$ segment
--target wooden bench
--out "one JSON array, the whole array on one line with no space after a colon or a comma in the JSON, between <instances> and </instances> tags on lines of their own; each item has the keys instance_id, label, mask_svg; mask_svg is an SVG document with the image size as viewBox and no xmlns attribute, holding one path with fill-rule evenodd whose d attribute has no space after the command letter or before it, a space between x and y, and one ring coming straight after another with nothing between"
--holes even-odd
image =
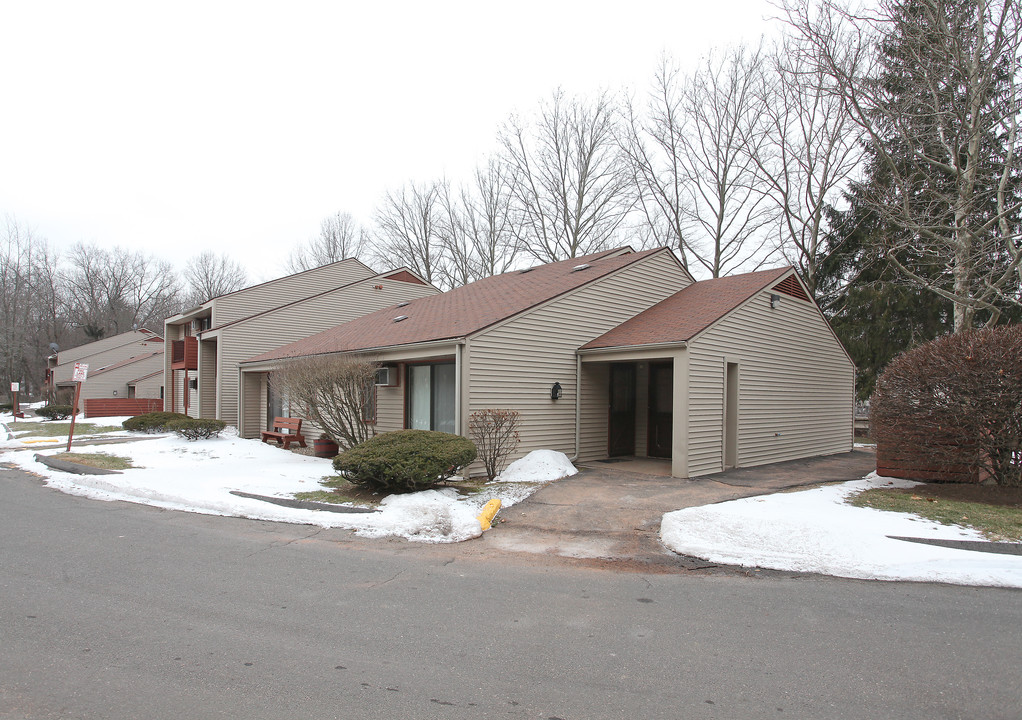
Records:
<instances>
[{"instance_id":1,"label":"wooden bench","mask_svg":"<svg viewBox=\"0 0 1022 720\"><path fill-rule=\"evenodd\" d=\"M272 440L285 449L290 449L290 444L294 442L298 443L300 447L307 447L305 439L301 432L301 428L303 420L301 418L279 417L275 417L272 431L261 431L260 434L262 442L266 443Z\"/></svg>"}]
</instances>

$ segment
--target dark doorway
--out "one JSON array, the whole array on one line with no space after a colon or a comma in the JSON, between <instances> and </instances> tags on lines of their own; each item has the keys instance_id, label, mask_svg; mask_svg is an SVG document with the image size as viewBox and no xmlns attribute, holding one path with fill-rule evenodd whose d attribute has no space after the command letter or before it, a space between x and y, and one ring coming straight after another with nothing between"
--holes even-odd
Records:
<instances>
[{"instance_id":1,"label":"dark doorway","mask_svg":"<svg viewBox=\"0 0 1022 720\"><path fill-rule=\"evenodd\" d=\"M673 434L673 363L650 363L649 386L648 445L647 452L649 457L672 458Z\"/></svg>"},{"instance_id":2,"label":"dark doorway","mask_svg":"<svg viewBox=\"0 0 1022 720\"><path fill-rule=\"evenodd\" d=\"M611 364L610 369L610 398L608 456L635 455L636 370L635 364Z\"/></svg>"}]
</instances>

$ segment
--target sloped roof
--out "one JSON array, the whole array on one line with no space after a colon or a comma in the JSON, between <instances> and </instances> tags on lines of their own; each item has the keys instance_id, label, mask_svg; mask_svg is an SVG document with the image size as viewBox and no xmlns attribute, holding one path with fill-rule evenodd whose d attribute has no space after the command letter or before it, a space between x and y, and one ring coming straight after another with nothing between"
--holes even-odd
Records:
<instances>
[{"instance_id":1,"label":"sloped roof","mask_svg":"<svg viewBox=\"0 0 1022 720\"><path fill-rule=\"evenodd\" d=\"M655 254L672 252L667 248L638 252L623 248L492 276L441 294L417 299L378 311L320 333L252 358L248 362L257 362L327 353L357 351L435 341L463 338Z\"/></svg>"},{"instance_id":2,"label":"sloped roof","mask_svg":"<svg viewBox=\"0 0 1022 720\"><path fill-rule=\"evenodd\" d=\"M304 297L279 305L257 311L252 314L236 319L208 329L203 332L214 332L246 322L258 317L300 305L311 300L367 283L371 283L381 280L389 280L425 286L431 285L416 276L406 266L356 280Z\"/></svg>"},{"instance_id":3,"label":"sloped roof","mask_svg":"<svg viewBox=\"0 0 1022 720\"><path fill-rule=\"evenodd\" d=\"M164 354L164 349L130 357L97 369L89 374L93 376L111 371L149 359L155 356Z\"/></svg>"},{"instance_id":4,"label":"sloped roof","mask_svg":"<svg viewBox=\"0 0 1022 720\"><path fill-rule=\"evenodd\" d=\"M792 269L788 266L780 268L696 282L582 346L581 350L627 347L689 341L700 332L719 320L757 293L769 287Z\"/></svg>"}]
</instances>

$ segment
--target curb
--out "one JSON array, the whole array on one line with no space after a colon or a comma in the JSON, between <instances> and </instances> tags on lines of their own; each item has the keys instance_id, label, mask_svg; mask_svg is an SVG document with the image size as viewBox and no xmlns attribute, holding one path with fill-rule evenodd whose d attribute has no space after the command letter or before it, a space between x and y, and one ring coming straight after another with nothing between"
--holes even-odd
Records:
<instances>
[{"instance_id":1,"label":"curb","mask_svg":"<svg viewBox=\"0 0 1022 720\"><path fill-rule=\"evenodd\" d=\"M124 474L120 471L92 467L58 459L37 453L34 457L34 459L49 467L66 472L82 475L95 475Z\"/></svg>"},{"instance_id":2,"label":"curb","mask_svg":"<svg viewBox=\"0 0 1022 720\"><path fill-rule=\"evenodd\" d=\"M263 501L289 508L325 511L344 514L359 514L376 513L376 509L345 506L311 501L265 496L233 490L229 493L239 497Z\"/></svg>"}]
</instances>

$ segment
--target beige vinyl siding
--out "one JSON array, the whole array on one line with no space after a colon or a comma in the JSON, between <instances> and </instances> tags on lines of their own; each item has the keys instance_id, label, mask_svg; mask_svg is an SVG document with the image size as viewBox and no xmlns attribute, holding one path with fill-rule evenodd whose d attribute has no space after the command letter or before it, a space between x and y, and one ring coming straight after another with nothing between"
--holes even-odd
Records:
<instances>
[{"instance_id":1,"label":"beige vinyl siding","mask_svg":"<svg viewBox=\"0 0 1022 720\"><path fill-rule=\"evenodd\" d=\"M199 341L198 371L194 374L199 377L199 407L200 417L209 418L216 417L215 413L217 389L217 339Z\"/></svg>"},{"instance_id":2,"label":"beige vinyl siding","mask_svg":"<svg viewBox=\"0 0 1022 720\"><path fill-rule=\"evenodd\" d=\"M580 346L690 284L688 278L670 255L656 254L472 338L469 411L487 408L513 408L521 413L521 442L516 458L538 448L553 449L571 456L575 453L576 353ZM554 381L562 384L563 398L551 401L550 390Z\"/></svg>"},{"instance_id":3,"label":"beige vinyl siding","mask_svg":"<svg viewBox=\"0 0 1022 720\"><path fill-rule=\"evenodd\" d=\"M609 363L583 363L582 368L582 390L580 414L580 426L582 431L580 437L580 461L586 461L607 458L608 450Z\"/></svg>"},{"instance_id":4,"label":"beige vinyl siding","mask_svg":"<svg viewBox=\"0 0 1022 720\"><path fill-rule=\"evenodd\" d=\"M161 396L160 392L163 387L164 379L162 374L158 374L153 376L140 379L135 382L135 397L141 399L159 399Z\"/></svg>"},{"instance_id":5,"label":"beige vinyl siding","mask_svg":"<svg viewBox=\"0 0 1022 720\"><path fill-rule=\"evenodd\" d=\"M267 373L245 373L244 378L244 421L242 429L242 437L252 438L259 437L259 432L266 427L267 379Z\"/></svg>"},{"instance_id":6,"label":"beige vinyl siding","mask_svg":"<svg viewBox=\"0 0 1022 720\"><path fill-rule=\"evenodd\" d=\"M770 309L769 290L759 294L690 343L689 477L722 470L725 363L739 363L738 466L748 466L847 451L852 447L853 365L813 304L783 295L777 308Z\"/></svg>"},{"instance_id":7,"label":"beige vinyl siding","mask_svg":"<svg viewBox=\"0 0 1022 720\"><path fill-rule=\"evenodd\" d=\"M287 276L254 286L213 300L213 326L218 326L315 295L363 279L371 277L376 273L357 261L347 260L296 274Z\"/></svg>"},{"instance_id":8,"label":"beige vinyl siding","mask_svg":"<svg viewBox=\"0 0 1022 720\"><path fill-rule=\"evenodd\" d=\"M296 305L257 316L220 331L220 392L218 417L229 424L236 424L238 416L238 398L239 364L253 357L399 302L437 293L433 287L392 280L375 279L356 284L315 298L311 298Z\"/></svg>"},{"instance_id":9,"label":"beige vinyl siding","mask_svg":"<svg viewBox=\"0 0 1022 720\"><path fill-rule=\"evenodd\" d=\"M400 373L400 387L377 387L377 421L375 425L375 430L377 434L404 429L404 399L405 387L404 366Z\"/></svg>"},{"instance_id":10,"label":"beige vinyl siding","mask_svg":"<svg viewBox=\"0 0 1022 720\"><path fill-rule=\"evenodd\" d=\"M81 390L81 399L108 398L117 398L122 399L127 397L127 383L131 380L162 369L163 365L163 354L143 358L136 362L101 373L94 373L95 368L90 367L90 372ZM151 397L158 398L158 382L155 394L146 395L138 394L139 398Z\"/></svg>"}]
</instances>

